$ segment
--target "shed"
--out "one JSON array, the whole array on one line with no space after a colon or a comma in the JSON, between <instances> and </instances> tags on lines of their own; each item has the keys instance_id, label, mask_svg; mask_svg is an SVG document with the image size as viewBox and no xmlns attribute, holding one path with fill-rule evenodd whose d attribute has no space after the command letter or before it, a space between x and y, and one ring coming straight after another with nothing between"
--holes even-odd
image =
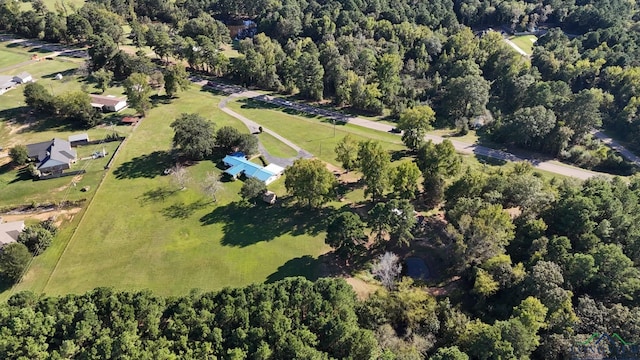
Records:
<instances>
[{"instance_id":1,"label":"shed","mask_svg":"<svg viewBox=\"0 0 640 360\"><path fill-rule=\"evenodd\" d=\"M89 137L87 133L83 133L81 134L76 134L69 136L68 140L71 146L85 145L89 143Z\"/></svg>"},{"instance_id":2,"label":"shed","mask_svg":"<svg viewBox=\"0 0 640 360\"><path fill-rule=\"evenodd\" d=\"M275 204L277 197L275 193L271 191L267 191L263 194L262 199L263 201L271 205Z\"/></svg>"},{"instance_id":3,"label":"shed","mask_svg":"<svg viewBox=\"0 0 640 360\"><path fill-rule=\"evenodd\" d=\"M23 72L13 77L13 81L17 83L18 84L23 84L34 81L33 80L32 75L27 72Z\"/></svg>"},{"instance_id":4,"label":"shed","mask_svg":"<svg viewBox=\"0 0 640 360\"><path fill-rule=\"evenodd\" d=\"M138 123L140 120L140 118L138 117L124 117L121 119L121 123L126 124L134 125Z\"/></svg>"}]
</instances>

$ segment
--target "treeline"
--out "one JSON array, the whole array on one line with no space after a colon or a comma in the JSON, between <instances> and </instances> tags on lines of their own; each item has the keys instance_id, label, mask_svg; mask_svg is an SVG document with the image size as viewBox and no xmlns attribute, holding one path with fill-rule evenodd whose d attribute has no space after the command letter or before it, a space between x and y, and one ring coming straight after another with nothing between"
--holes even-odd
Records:
<instances>
[{"instance_id":1,"label":"treeline","mask_svg":"<svg viewBox=\"0 0 640 360\"><path fill-rule=\"evenodd\" d=\"M148 292L118 292L102 287L86 294L39 298L30 293L19 293L0 305L0 356L4 359L122 358L145 359L244 359L299 358L320 359L352 357L361 359L374 358L381 353L372 331L361 328L357 322L355 294L343 280L320 280L316 283L294 278L269 285L255 285L240 289L227 289L214 293L193 294L180 297L163 298Z\"/></svg>"}]
</instances>

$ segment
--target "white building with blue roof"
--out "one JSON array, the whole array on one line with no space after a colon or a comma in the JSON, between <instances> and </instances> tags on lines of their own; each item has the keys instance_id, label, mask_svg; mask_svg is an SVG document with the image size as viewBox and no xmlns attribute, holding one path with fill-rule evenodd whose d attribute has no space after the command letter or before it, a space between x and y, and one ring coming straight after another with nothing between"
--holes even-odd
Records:
<instances>
[{"instance_id":1,"label":"white building with blue roof","mask_svg":"<svg viewBox=\"0 0 640 360\"><path fill-rule=\"evenodd\" d=\"M224 164L229 167L224 172L234 178L238 178L242 173L248 178L255 178L263 182L267 185L278 179L280 175L284 172L284 168L274 164L270 164L266 167L261 166L246 159L242 153L235 153L237 154L227 155L223 160Z\"/></svg>"}]
</instances>

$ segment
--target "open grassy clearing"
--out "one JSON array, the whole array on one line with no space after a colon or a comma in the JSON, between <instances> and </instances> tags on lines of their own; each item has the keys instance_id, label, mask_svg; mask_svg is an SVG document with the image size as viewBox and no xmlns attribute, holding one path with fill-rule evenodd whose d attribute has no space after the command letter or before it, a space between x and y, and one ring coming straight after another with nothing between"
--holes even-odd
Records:
<instances>
[{"instance_id":1,"label":"open grassy clearing","mask_svg":"<svg viewBox=\"0 0 640 360\"><path fill-rule=\"evenodd\" d=\"M168 125L182 112L197 112L214 121L218 126L231 125L242 129L242 124L218 110L216 106L220 98L207 93L191 90L171 105L155 108L132 135L87 211L48 285L44 287L61 249L54 248L37 258L24 280L15 290L28 289L54 294L85 291L97 286L112 286L119 289L149 288L163 295L183 293L191 288L218 289L224 286L239 286L250 283L276 280L291 275L317 276L319 263L316 258L327 250L319 222L322 216L299 212L294 208L257 206L248 209L240 205L238 194L242 181L226 182L215 204L206 198L199 188L199 181L210 171L222 173L211 161L203 161L188 168L192 181L186 190L177 192L169 177L161 176L162 170L173 163L167 152L171 145L172 132ZM282 179L269 186L279 192L283 189Z\"/></svg>"},{"instance_id":2,"label":"open grassy clearing","mask_svg":"<svg viewBox=\"0 0 640 360\"><path fill-rule=\"evenodd\" d=\"M48 10L56 12L57 6L63 6L71 13L75 9L82 7L85 2L84 0L43 0L44 4ZM21 2L21 10L29 10L33 8L31 2Z\"/></svg>"},{"instance_id":3,"label":"open grassy clearing","mask_svg":"<svg viewBox=\"0 0 640 360\"><path fill-rule=\"evenodd\" d=\"M294 157L298 154L295 150L288 146L269 134L264 132L258 135L259 140L265 148L272 156L284 158Z\"/></svg>"},{"instance_id":4,"label":"open grassy clearing","mask_svg":"<svg viewBox=\"0 0 640 360\"><path fill-rule=\"evenodd\" d=\"M22 47L16 44L11 44L8 42L0 42L0 69L15 65L20 63L25 62L30 60L32 55L29 50ZM7 75L9 74L1 73L0 75Z\"/></svg>"},{"instance_id":5,"label":"open grassy clearing","mask_svg":"<svg viewBox=\"0 0 640 360\"><path fill-rule=\"evenodd\" d=\"M537 37L534 35L523 35L519 36L513 36L508 39L510 40L526 53L529 55L531 55L533 51L533 47L536 40L537 42Z\"/></svg>"},{"instance_id":6,"label":"open grassy clearing","mask_svg":"<svg viewBox=\"0 0 640 360\"><path fill-rule=\"evenodd\" d=\"M379 140L383 147L389 151L401 153L405 148L399 136L385 133L349 124L336 124L334 137L334 125L324 118L320 117L310 117L288 114L278 110L269 108L262 103L245 99L229 101L228 106L235 111L278 133L322 160L335 165L340 165L335 159L335 146L346 134L351 134L357 141L371 139Z\"/></svg>"}]
</instances>

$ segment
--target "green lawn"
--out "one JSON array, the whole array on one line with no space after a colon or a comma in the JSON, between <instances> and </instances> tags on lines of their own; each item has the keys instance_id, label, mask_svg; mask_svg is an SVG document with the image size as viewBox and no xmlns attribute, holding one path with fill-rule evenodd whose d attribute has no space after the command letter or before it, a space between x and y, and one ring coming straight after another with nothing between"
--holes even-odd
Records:
<instances>
[{"instance_id":1,"label":"green lawn","mask_svg":"<svg viewBox=\"0 0 640 360\"><path fill-rule=\"evenodd\" d=\"M173 163L167 153L171 145L172 132L168 125L182 112L197 112L214 121L218 127L228 125L243 128L236 120L217 110L219 97L193 89L172 104L153 109L130 138L87 210L52 276L48 279L64 247L61 241L34 261L23 282L15 289L58 294L82 292L98 286L111 286L118 289L133 289L148 288L164 295L184 293L192 288L211 289L273 280L292 275L316 276L318 271L317 257L328 249L323 240L322 226L318 223L323 216L280 206L267 206L246 207L239 205L241 181L225 182L214 204L199 191L199 181L209 172L222 173L213 162L203 161L187 168L192 180L187 190L177 191L168 178L160 173ZM269 187L281 192L283 180L278 180ZM57 238L71 235L72 225Z\"/></svg>"},{"instance_id":2,"label":"green lawn","mask_svg":"<svg viewBox=\"0 0 640 360\"><path fill-rule=\"evenodd\" d=\"M349 124L340 124L334 125L326 119L319 117L310 117L288 114L276 109L267 108L262 103L245 99L229 101L228 106L235 111L290 140L297 145L313 154L322 160L336 165L340 165L335 159L336 155L334 149L338 141L348 134L352 135L357 141L371 139L379 140L384 148L393 152L398 152L406 149L399 136L369 129Z\"/></svg>"},{"instance_id":3,"label":"green lawn","mask_svg":"<svg viewBox=\"0 0 640 360\"><path fill-rule=\"evenodd\" d=\"M531 55L533 51L533 47L535 42L537 39L537 37L533 35L523 35L519 36L514 36L508 39L510 40L526 53L529 55Z\"/></svg>"},{"instance_id":4,"label":"green lawn","mask_svg":"<svg viewBox=\"0 0 640 360\"><path fill-rule=\"evenodd\" d=\"M271 155L276 157L287 158L294 157L298 154L294 149L283 143L274 137L267 133L264 132L258 135L259 140L265 148L269 153Z\"/></svg>"},{"instance_id":5,"label":"green lawn","mask_svg":"<svg viewBox=\"0 0 640 360\"><path fill-rule=\"evenodd\" d=\"M74 8L77 9L83 6L85 2L84 0L44 0L44 3L48 10L52 11L56 11L56 4L63 4L67 11L72 12ZM32 9L31 2L21 2L21 8L23 11Z\"/></svg>"},{"instance_id":6,"label":"green lawn","mask_svg":"<svg viewBox=\"0 0 640 360\"><path fill-rule=\"evenodd\" d=\"M18 64L22 62L29 61L31 58L31 54L26 50L21 47L9 44L8 42L2 42L0 45L0 69ZM9 74L2 73L1 75L7 75Z\"/></svg>"}]
</instances>

